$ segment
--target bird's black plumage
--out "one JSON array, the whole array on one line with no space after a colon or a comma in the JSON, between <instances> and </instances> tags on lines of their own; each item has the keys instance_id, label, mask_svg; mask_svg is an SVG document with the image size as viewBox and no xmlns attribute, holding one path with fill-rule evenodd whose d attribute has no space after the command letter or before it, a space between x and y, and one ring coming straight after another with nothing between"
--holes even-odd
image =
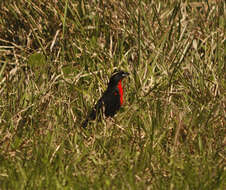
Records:
<instances>
[{"instance_id":1,"label":"bird's black plumage","mask_svg":"<svg viewBox=\"0 0 226 190\"><path fill-rule=\"evenodd\" d=\"M121 84L122 79L129 75L129 73L124 71L118 71L114 73L113 74L109 81L107 89L103 94L94 107L91 112L87 117L85 121L84 121L82 125L84 129L87 125L89 120L94 120L102 111L106 117L113 117L120 108L123 102L123 90ZM103 109L104 107L104 111Z\"/></svg>"}]
</instances>

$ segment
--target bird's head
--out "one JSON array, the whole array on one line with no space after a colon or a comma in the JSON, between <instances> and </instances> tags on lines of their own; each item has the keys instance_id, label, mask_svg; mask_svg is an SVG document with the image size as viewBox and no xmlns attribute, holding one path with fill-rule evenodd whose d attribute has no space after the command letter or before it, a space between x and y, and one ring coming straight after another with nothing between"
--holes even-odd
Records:
<instances>
[{"instance_id":1,"label":"bird's head","mask_svg":"<svg viewBox=\"0 0 226 190\"><path fill-rule=\"evenodd\" d=\"M124 71L117 71L113 73L111 77L109 82L109 86L113 86L118 85L118 84L121 80L129 75L129 73Z\"/></svg>"}]
</instances>

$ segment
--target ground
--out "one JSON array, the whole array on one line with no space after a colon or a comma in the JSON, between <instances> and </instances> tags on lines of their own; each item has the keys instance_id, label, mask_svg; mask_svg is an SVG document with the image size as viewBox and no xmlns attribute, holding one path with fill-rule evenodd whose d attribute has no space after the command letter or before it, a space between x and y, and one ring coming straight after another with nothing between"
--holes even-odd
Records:
<instances>
[{"instance_id":1,"label":"ground","mask_svg":"<svg viewBox=\"0 0 226 190\"><path fill-rule=\"evenodd\" d=\"M16 1L1 1L0 20L0 163L0 189L193 189L224 189L225 177L225 99L225 1L205 1L201 2L187 1L147 1L143 0L127 1L62 0L56 1L39 1L20 0ZM124 81L124 103L122 108L113 119L105 119L91 122L86 130L80 127L87 114L106 88L110 75L116 69L121 69L130 73L130 77Z\"/></svg>"}]
</instances>

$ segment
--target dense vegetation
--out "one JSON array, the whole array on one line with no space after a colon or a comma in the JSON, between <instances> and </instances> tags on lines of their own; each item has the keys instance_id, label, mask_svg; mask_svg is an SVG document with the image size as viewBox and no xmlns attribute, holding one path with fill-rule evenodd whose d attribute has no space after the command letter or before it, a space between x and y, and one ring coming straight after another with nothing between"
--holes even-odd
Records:
<instances>
[{"instance_id":1,"label":"dense vegetation","mask_svg":"<svg viewBox=\"0 0 226 190\"><path fill-rule=\"evenodd\" d=\"M225 22L226 18L225 1L205 1L201 2L185 1L158 1L136 0L109 1L47 0L40 1L20 0L5 0L0 2L1 7L0 12L0 189L193 189L223 189L225 185L225 147L226 143L225 132L225 64L226 60L225 47ZM130 72L130 77L124 81L125 103L119 113L112 119L91 122L86 131L80 127L87 114L106 88L109 77L116 68Z\"/></svg>"}]
</instances>

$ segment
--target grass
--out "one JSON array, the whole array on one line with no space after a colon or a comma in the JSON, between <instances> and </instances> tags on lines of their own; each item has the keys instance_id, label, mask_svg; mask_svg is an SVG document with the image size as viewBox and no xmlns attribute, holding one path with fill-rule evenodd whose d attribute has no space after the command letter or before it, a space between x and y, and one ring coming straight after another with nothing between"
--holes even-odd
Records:
<instances>
[{"instance_id":1,"label":"grass","mask_svg":"<svg viewBox=\"0 0 226 190\"><path fill-rule=\"evenodd\" d=\"M19 0L17 1L1 1L0 20L0 166L0 189L200 189L224 189L225 185L225 92L225 1L205 1L201 2L187 1L113 1L39 1ZM105 89L110 75L117 68L130 72L130 77L124 81L125 103L114 119L91 122L87 130L81 129L81 123Z\"/></svg>"}]
</instances>

